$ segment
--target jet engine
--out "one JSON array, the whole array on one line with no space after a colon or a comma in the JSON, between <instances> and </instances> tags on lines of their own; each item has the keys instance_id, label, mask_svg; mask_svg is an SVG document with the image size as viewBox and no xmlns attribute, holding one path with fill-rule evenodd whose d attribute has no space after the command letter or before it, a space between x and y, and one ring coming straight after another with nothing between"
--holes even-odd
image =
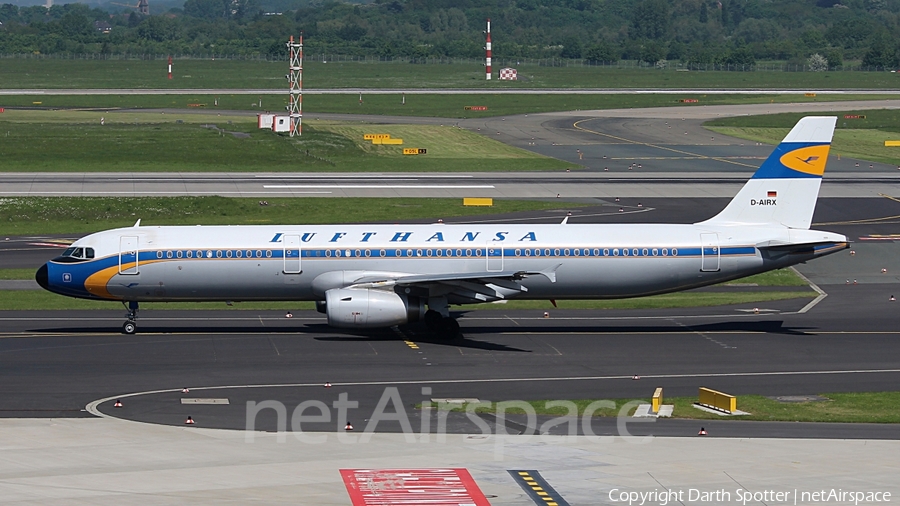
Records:
<instances>
[{"instance_id":1,"label":"jet engine","mask_svg":"<svg viewBox=\"0 0 900 506\"><path fill-rule=\"evenodd\" d=\"M329 326L341 328L376 328L393 326L420 320L425 312L425 305L422 299L389 291L372 289L336 288L325 291L324 309L317 302L317 309L326 314Z\"/></svg>"}]
</instances>

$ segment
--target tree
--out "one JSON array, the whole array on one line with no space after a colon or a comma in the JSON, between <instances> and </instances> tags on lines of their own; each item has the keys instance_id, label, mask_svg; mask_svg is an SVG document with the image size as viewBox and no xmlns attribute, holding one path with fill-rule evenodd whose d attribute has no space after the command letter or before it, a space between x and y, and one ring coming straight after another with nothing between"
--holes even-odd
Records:
<instances>
[{"instance_id":1,"label":"tree","mask_svg":"<svg viewBox=\"0 0 900 506\"><path fill-rule=\"evenodd\" d=\"M892 67L897 65L897 48L892 38L886 32L879 32L871 38L868 50L864 56L862 62L863 66L874 67Z\"/></svg>"},{"instance_id":2,"label":"tree","mask_svg":"<svg viewBox=\"0 0 900 506\"><path fill-rule=\"evenodd\" d=\"M175 27L173 22L167 18L162 16L149 16L138 26L137 31L139 38L156 42L161 42L171 40L175 38Z\"/></svg>"},{"instance_id":3,"label":"tree","mask_svg":"<svg viewBox=\"0 0 900 506\"><path fill-rule=\"evenodd\" d=\"M669 14L668 5L665 0L643 0L635 5L632 13L631 26L629 33L630 36L637 39L643 38L656 40L665 36L668 29L669 19Z\"/></svg>"},{"instance_id":4,"label":"tree","mask_svg":"<svg viewBox=\"0 0 900 506\"><path fill-rule=\"evenodd\" d=\"M350 23L337 30L337 36L344 40L351 41L358 41L367 34L367 30L361 26L355 23Z\"/></svg>"},{"instance_id":5,"label":"tree","mask_svg":"<svg viewBox=\"0 0 900 506\"><path fill-rule=\"evenodd\" d=\"M619 61L621 54L605 41L600 41L600 42L589 47L583 52L583 57L593 63Z\"/></svg>"},{"instance_id":6,"label":"tree","mask_svg":"<svg viewBox=\"0 0 900 506\"><path fill-rule=\"evenodd\" d=\"M644 62L651 63L655 63L665 58L666 54L665 48L659 43L655 41L648 41L641 46L639 59Z\"/></svg>"},{"instance_id":7,"label":"tree","mask_svg":"<svg viewBox=\"0 0 900 506\"><path fill-rule=\"evenodd\" d=\"M707 5L705 1L702 1L701 4L700 9L699 22L705 25L708 21L708 9Z\"/></svg>"},{"instance_id":8,"label":"tree","mask_svg":"<svg viewBox=\"0 0 900 506\"><path fill-rule=\"evenodd\" d=\"M560 54L561 58L571 58L576 59L582 57L582 46L580 40L574 36L569 36L563 42L563 48Z\"/></svg>"},{"instance_id":9,"label":"tree","mask_svg":"<svg viewBox=\"0 0 900 506\"><path fill-rule=\"evenodd\" d=\"M184 4L184 9L185 15L210 20L218 19L227 17L228 7L225 0L186 0Z\"/></svg>"},{"instance_id":10,"label":"tree","mask_svg":"<svg viewBox=\"0 0 900 506\"><path fill-rule=\"evenodd\" d=\"M68 12L60 19L60 25L66 35L77 37L82 37L91 34L93 27L85 15L79 12Z\"/></svg>"},{"instance_id":11,"label":"tree","mask_svg":"<svg viewBox=\"0 0 900 506\"><path fill-rule=\"evenodd\" d=\"M818 72L823 72L829 69L829 63L827 59L818 53L813 53L807 60L807 64L809 71Z\"/></svg>"},{"instance_id":12,"label":"tree","mask_svg":"<svg viewBox=\"0 0 900 506\"><path fill-rule=\"evenodd\" d=\"M832 48L824 51L823 56L828 62L829 69L837 69L843 66L843 55L842 51L838 48Z\"/></svg>"}]
</instances>

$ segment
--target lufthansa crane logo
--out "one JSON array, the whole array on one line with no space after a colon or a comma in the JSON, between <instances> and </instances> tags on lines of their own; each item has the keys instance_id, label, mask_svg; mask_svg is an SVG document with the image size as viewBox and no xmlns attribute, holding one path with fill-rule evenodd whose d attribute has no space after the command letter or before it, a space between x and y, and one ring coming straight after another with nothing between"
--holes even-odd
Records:
<instances>
[{"instance_id":1,"label":"lufthansa crane logo","mask_svg":"<svg viewBox=\"0 0 900 506\"><path fill-rule=\"evenodd\" d=\"M786 167L794 171L814 176L821 176L824 172L830 145L828 144L820 144L797 148L790 151L781 156L779 161Z\"/></svg>"}]
</instances>

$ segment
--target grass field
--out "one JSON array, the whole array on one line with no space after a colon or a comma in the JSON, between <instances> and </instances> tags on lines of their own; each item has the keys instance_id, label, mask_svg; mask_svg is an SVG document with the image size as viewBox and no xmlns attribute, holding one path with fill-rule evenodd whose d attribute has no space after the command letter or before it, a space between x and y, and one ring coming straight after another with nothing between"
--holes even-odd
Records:
<instances>
[{"instance_id":1,"label":"grass field","mask_svg":"<svg viewBox=\"0 0 900 506\"><path fill-rule=\"evenodd\" d=\"M561 111L622 108L661 107L695 107L701 105L783 103L797 103L886 99L898 97L889 95L820 95L810 98L799 92L775 95L744 94L714 95L705 94L677 95L650 94L520 95L486 94L482 95L442 95L438 94L406 95L406 104L401 106L401 93L383 95L363 94L363 103L359 104L359 96L355 94L329 95L306 94L303 98L303 112L308 117L317 113L352 113L401 116L418 116L452 118L468 118ZM112 95L61 95L0 96L0 107L79 108L100 109L167 108L199 110L215 115L217 110L266 111L283 111L287 103L287 94L258 96L228 94L222 95ZM469 105L481 105L489 107L484 111L465 110ZM681 103L680 98L696 98L698 103Z\"/></svg>"},{"instance_id":2,"label":"grass field","mask_svg":"<svg viewBox=\"0 0 900 506\"><path fill-rule=\"evenodd\" d=\"M479 62L452 64L433 64L338 62L323 63L318 55L306 54L303 78L305 88L473 88L484 89L529 88L769 88L824 89L850 88L883 89L896 88L900 75L887 72L749 72L691 71L598 67L551 67L535 65L517 65L520 81L504 81L484 79L484 68ZM167 79L167 60L117 60L3 59L0 65L0 88L158 88L225 88L270 89L284 88L287 62L271 62L228 60L175 60L172 80Z\"/></svg>"},{"instance_id":3,"label":"grass field","mask_svg":"<svg viewBox=\"0 0 900 506\"><path fill-rule=\"evenodd\" d=\"M569 209L584 205L554 201L528 201L495 199L492 208L462 206L462 199L418 198L342 198L338 199L296 198L268 198L268 206L260 206L258 199L210 196L205 197L149 197L127 198L91 197L30 197L0 198L0 221L4 235L58 234L85 234L111 228L132 226L139 217L144 225L248 225L298 223L312 224L392 222L417 219L432 219L537 210L558 210L561 217Z\"/></svg>"},{"instance_id":4,"label":"grass field","mask_svg":"<svg viewBox=\"0 0 900 506\"><path fill-rule=\"evenodd\" d=\"M403 157L401 149L405 147L418 147L427 149L427 157L438 159L505 160L515 159L527 163L537 161L546 161L547 158L532 152L512 147L459 128L423 125L364 125L319 121L312 121L316 130L332 132L349 138L365 153L395 159ZM389 145L376 145L369 141L364 140L363 136L368 133L381 133L388 134L393 138L403 139L404 143L401 147Z\"/></svg>"},{"instance_id":5,"label":"grass field","mask_svg":"<svg viewBox=\"0 0 900 506\"><path fill-rule=\"evenodd\" d=\"M725 417L697 409L691 406L698 399L694 397L666 397L663 403L674 405L673 418L705 420L740 420L851 423L900 423L900 412L895 407L900 400L900 392L877 392L873 393L825 393L820 395L829 400L816 402L783 402L767 397L755 395L746 395L738 396L738 409L752 414L748 415ZM631 402L650 403L650 398L643 399L609 399L616 404L616 408L604 408L595 412L595 416L618 416L625 405ZM546 408L547 401L527 401L535 410L536 414L557 415L568 415L566 408L555 407ZM587 406L596 400L573 400L581 415ZM493 412L496 408L495 404L484 403L475 410L481 412ZM509 409L509 413L524 413L521 409ZM627 414L632 415L635 408L630 408Z\"/></svg>"},{"instance_id":6,"label":"grass field","mask_svg":"<svg viewBox=\"0 0 900 506\"><path fill-rule=\"evenodd\" d=\"M377 127L401 135L429 150L426 156L402 156L402 146L380 146L374 150L362 144L362 134L372 128L342 127L336 123L306 121L302 137L291 138L258 128L254 117L149 113L108 113L100 111L30 111L15 110L0 115L0 171L157 171L161 172L326 171L372 172L391 171L473 171L559 170L578 166L503 144L471 132L450 126Z\"/></svg>"},{"instance_id":7,"label":"grass field","mask_svg":"<svg viewBox=\"0 0 900 506\"><path fill-rule=\"evenodd\" d=\"M884 140L900 140L900 110L849 110L842 112L831 112L839 117L832 144L831 154L863 159L900 166L900 148L884 146ZM782 140L796 121L808 114L796 113L750 116L717 119L706 123L704 126L719 133L755 141L776 144ZM866 119L845 119L845 115L864 115Z\"/></svg>"}]
</instances>

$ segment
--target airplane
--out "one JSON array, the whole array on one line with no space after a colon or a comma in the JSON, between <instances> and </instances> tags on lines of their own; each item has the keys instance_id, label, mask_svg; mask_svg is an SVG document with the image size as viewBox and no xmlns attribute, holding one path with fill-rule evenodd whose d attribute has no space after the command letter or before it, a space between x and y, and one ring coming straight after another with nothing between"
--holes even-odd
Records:
<instances>
[{"instance_id":1,"label":"airplane","mask_svg":"<svg viewBox=\"0 0 900 506\"><path fill-rule=\"evenodd\" d=\"M421 321L438 336L452 338L459 334L459 325L450 315L450 306L516 299L610 299L648 296L709 285L800 263L850 247L847 237L832 232L809 230L837 117L802 117L720 214L696 224L570 224L567 219L558 224L364 224L245 226L142 226L139 219L135 226L98 232L80 239L37 271L35 280L46 290L70 297L121 302L128 310L122 333L135 334L139 303L187 301L313 301L332 327L356 329L387 327Z\"/></svg>"}]
</instances>

